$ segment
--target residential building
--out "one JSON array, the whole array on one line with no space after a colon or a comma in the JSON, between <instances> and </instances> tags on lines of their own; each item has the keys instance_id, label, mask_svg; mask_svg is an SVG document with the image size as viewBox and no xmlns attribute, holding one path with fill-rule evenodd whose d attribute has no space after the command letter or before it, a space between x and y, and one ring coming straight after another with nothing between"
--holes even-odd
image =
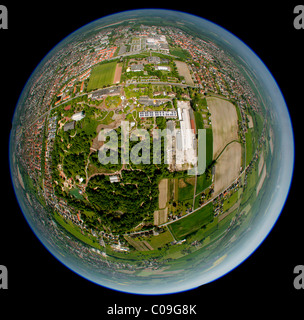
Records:
<instances>
[{"instance_id":1,"label":"residential building","mask_svg":"<svg viewBox=\"0 0 304 320\"><path fill-rule=\"evenodd\" d=\"M73 122L69 122L65 124L63 130L64 128L64 132L65 131L71 130L75 128L75 121L71 121Z\"/></svg>"}]
</instances>

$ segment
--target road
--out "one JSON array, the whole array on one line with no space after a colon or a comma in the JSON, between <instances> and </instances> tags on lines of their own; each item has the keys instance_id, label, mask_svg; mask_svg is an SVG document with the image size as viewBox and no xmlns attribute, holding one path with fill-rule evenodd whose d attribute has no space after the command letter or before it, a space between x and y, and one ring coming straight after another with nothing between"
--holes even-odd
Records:
<instances>
[{"instance_id":1,"label":"road","mask_svg":"<svg viewBox=\"0 0 304 320\"><path fill-rule=\"evenodd\" d=\"M187 87L196 88L198 87L198 85L194 85L192 86L187 84L171 82L152 81L151 81L133 81L135 82L130 82L125 84L121 84L127 86L135 84L135 85L140 84L146 84L161 85L170 86L168 85L179 86L185 88Z\"/></svg>"},{"instance_id":2,"label":"road","mask_svg":"<svg viewBox=\"0 0 304 320\"><path fill-rule=\"evenodd\" d=\"M208 204L216 198L219 194L223 193L228 189L245 174L247 170L250 166L250 162L245 168L232 183L225 188L226 189L215 195L208 201L198 208L192 211L178 219L170 221L160 225L158 226L161 227L166 226L184 218L199 210ZM265 133L266 125L264 122L264 126L261 135L259 139L258 145L260 144L262 140ZM257 147L253 156L252 157L253 160L259 152L259 147ZM246 155L246 150L245 153Z\"/></svg>"},{"instance_id":3,"label":"road","mask_svg":"<svg viewBox=\"0 0 304 320\"><path fill-rule=\"evenodd\" d=\"M201 206L194 210L182 216L181 218L167 222L158 226L159 227L161 227L166 226L184 218L199 210L211 202L221 193L223 193L233 185L246 171L249 166L249 164L238 176L230 185L226 187L226 189L222 191L218 194L214 195L211 199L206 202Z\"/></svg>"}]
</instances>

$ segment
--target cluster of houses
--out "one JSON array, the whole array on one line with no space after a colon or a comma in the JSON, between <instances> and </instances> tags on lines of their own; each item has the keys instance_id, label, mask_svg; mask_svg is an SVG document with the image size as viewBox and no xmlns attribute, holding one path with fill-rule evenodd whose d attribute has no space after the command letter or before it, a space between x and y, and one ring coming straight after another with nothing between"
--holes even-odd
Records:
<instances>
[{"instance_id":1,"label":"cluster of houses","mask_svg":"<svg viewBox=\"0 0 304 320\"><path fill-rule=\"evenodd\" d=\"M45 118L41 118L28 128L24 133L24 142L21 150L22 154L21 160L28 171L29 175L32 179L36 181L41 174L41 157L43 145L44 132Z\"/></svg>"},{"instance_id":2,"label":"cluster of houses","mask_svg":"<svg viewBox=\"0 0 304 320\"><path fill-rule=\"evenodd\" d=\"M171 70L171 68L167 65L170 61L170 60L165 58L161 58L157 56L150 56L145 59L143 59L140 63L132 64L125 70L128 72L143 72L144 70L144 64L153 64L155 70L166 71L170 72Z\"/></svg>"},{"instance_id":3,"label":"cluster of houses","mask_svg":"<svg viewBox=\"0 0 304 320\"><path fill-rule=\"evenodd\" d=\"M231 61L225 52L219 48L213 43L207 42L201 39L194 38L190 37L180 30L173 28L169 28L168 31L170 37L175 44L188 51L195 63L190 66L193 72L193 77L201 88L203 93L208 91L218 93L228 98L237 100L241 110L242 120L245 124L246 117L243 111L246 107L248 103L254 110L259 111L260 106L253 92L248 83L235 64L235 62ZM219 68L215 60L221 61L225 68Z\"/></svg>"}]
</instances>

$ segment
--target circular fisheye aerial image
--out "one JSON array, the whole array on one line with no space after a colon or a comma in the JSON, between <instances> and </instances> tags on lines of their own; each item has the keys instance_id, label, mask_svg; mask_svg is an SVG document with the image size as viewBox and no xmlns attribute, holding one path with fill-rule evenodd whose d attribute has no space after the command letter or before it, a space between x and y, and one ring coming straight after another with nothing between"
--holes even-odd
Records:
<instances>
[{"instance_id":1,"label":"circular fisheye aerial image","mask_svg":"<svg viewBox=\"0 0 304 320\"><path fill-rule=\"evenodd\" d=\"M34 71L22 91L13 118L9 151L11 175L18 203L30 227L46 248L67 267L86 279L105 287L124 292L150 295L174 293L189 290L218 279L236 267L255 251L271 230L279 216L287 196L292 177L294 158L294 146L291 122L284 99L273 77L258 57L241 41L226 30L211 22L196 16L176 11L152 9L143 9L123 12L104 17L85 26L71 34L50 51Z\"/></svg>"}]
</instances>

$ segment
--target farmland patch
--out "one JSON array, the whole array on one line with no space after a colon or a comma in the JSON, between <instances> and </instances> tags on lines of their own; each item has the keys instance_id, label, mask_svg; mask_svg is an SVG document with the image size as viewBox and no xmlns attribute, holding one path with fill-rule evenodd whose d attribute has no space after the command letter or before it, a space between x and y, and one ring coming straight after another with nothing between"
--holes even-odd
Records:
<instances>
[{"instance_id":1,"label":"farmland patch","mask_svg":"<svg viewBox=\"0 0 304 320\"><path fill-rule=\"evenodd\" d=\"M238 118L235 106L229 101L213 97L208 97L207 100L208 105L211 115L212 128L213 136L213 159L217 158L227 144L232 141L238 139Z\"/></svg>"}]
</instances>

